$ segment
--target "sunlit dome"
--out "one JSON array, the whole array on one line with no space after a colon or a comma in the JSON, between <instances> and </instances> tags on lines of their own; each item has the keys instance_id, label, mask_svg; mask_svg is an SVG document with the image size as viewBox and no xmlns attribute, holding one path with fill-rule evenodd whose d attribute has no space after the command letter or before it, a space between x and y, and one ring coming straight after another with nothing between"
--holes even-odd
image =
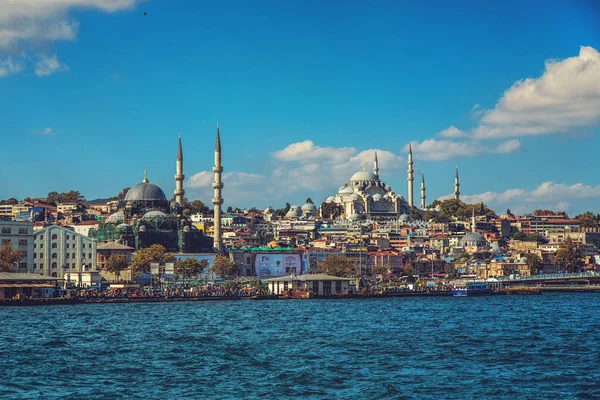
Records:
<instances>
[{"instance_id":1,"label":"sunlit dome","mask_svg":"<svg viewBox=\"0 0 600 400\"><path fill-rule=\"evenodd\" d=\"M342 194L350 194L354 193L354 190L350 187L345 187L342 189L340 189L339 193Z\"/></svg>"},{"instance_id":2,"label":"sunlit dome","mask_svg":"<svg viewBox=\"0 0 600 400\"><path fill-rule=\"evenodd\" d=\"M302 211L313 211L317 210L317 208L314 204L310 203L306 203L301 207Z\"/></svg>"},{"instance_id":3,"label":"sunlit dome","mask_svg":"<svg viewBox=\"0 0 600 400\"><path fill-rule=\"evenodd\" d=\"M335 199L335 197L333 196L329 196L326 200L326 202L333 202Z\"/></svg>"},{"instance_id":4,"label":"sunlit dome","mask_svg":"<svg viewBox=\"0 0 600 400\"><path fill-rule=\"evenodd\" d=\"M378 179L376 175L372 172L368 171L359 171L354 174L350 179L350 181L367 181L376 180Z\"/></svg>"},{"instance_id":5,"label":"sunlit dome","mask_svg":"<svg viewBox=\"0 0 600 400\"><path fill-rule=\"evenodd\" d=\"M164 212L158 211L149 211L141 218L145 220L150 219L159 219L166 218L167 216Z\"/></svg>"}]
</instances>

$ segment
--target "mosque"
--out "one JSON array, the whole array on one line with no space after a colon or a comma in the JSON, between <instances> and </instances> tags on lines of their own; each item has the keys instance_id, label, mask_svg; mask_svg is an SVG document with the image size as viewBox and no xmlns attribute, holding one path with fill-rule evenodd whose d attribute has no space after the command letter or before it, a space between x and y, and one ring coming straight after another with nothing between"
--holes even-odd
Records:
<instances>
[{"instance_id":1,"label":"mosque","mask_svg":"<svg viewBox=\"0 0 600 400\"><path fill-rule=\"evenodd\" d=\"M328 197L324 203L335 204L343 210L338 217L339 219L356 220L363 218L371 220L395 220L408 221L411 208L415 207L413 200L413 188L414 176L412 147L409 143L408 162L408 200L392 191L391 187L383 182L379 176L379 167L376 151L374 156L373 171L371 172L364 169L355 173L345 185L341 186L336 194ZM420 189L420 208L424 209L426 205L426 191L424 174L422 174ZM457 166L454 185L454 199L460 199L459 185L458 168Z\"/></svg>"},{"instance_id":2,"label":"mosque","mask_svg":"<svg viewBox=\"0 0 600 400\"><path fill-rule=\"evenodd\" d=\"M220 227L215 226L215 239L209 238L194 226L189 218L183 215L183 197L185 193L183 186L183 156L181 140L181 135L178 140L175 181L174 200L170 202L161 188L148 180L146 170L142 181L132 186L120 202L118 210L100 223L98 229L90 231L89 236L95 238L101 242L116 241L138 249L148 247L154 244L161 244L169 251L173 252L192 253L220 251ZM217 183L212 183L216 193L213 202L215 206L215 218L219 214L215 221L220 221L220 206L223 200L220 195L220 189L224 186L220 182L220 175L222 171L220 164L220 140L218 126L217 127L215 154L216 165L213 169Z\"/></svg>"}]
</instances>

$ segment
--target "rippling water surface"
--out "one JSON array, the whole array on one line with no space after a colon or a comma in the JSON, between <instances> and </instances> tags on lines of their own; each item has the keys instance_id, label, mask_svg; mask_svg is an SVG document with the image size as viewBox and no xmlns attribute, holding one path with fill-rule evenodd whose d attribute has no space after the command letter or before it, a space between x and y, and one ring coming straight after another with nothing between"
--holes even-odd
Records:
<instances>
[{"instance_id":1,"label":"rippling water surface","mask_svg":"<svg viewBox=\"0 0 600 400\"><path fill-rule=\"evenodd\" d=\"M102 304L8 308L0 308L0 398L46 399L185 398L370 398L374 399L423 398L600 398L600 294L578 294L474 298L448 298L337 300L241 301L134 304Z\"/></svg>"}]
</instances>

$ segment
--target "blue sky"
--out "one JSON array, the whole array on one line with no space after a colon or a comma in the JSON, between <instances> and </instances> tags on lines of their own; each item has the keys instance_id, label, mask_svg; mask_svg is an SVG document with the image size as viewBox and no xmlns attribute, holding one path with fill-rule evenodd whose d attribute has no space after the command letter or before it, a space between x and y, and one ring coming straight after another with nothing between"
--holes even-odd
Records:
<instances>
[{"instance_id":1,"label":"blue sky","mask_svg":"<svg viewBox=\"0 0 600 400\"><path fill-rule=\"evenodd\" d=\"M51 191L80 190L87 198L108 197L140 181L145 167L150 180L172 195L177 135L182 132L187 197L210 202L215 122L220 122L223 148L225 206L282 207L286 202L302 204L308 196L320 203L372 159L374 148L380 153L380 176L396 192L406 196L406 145L413 144L416 173L425 172L428 202L451 193L455 164L460 168L461 190L467 201L484 201L497 210L529 211L537 207L567 210L571 215L589 209L600 213L600 177L596 154L600 144L600 27L600 6L594 1L522 2L457 2L451 7L444 2L429 1L426 5L398 1L364 2L244 2L97 0L22 0L17 4L0 0L0 105L2 138L0 180L0 198L42 196Z\"/></svg>"}]
</instances>

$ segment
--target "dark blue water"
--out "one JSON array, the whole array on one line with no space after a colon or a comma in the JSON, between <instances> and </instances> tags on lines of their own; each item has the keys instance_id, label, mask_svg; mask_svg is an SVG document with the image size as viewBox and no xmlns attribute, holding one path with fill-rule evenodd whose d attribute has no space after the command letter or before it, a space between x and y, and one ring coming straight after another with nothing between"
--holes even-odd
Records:
<instances>
[{"instance_id":1,"label":"dark blue water","mask_svg":"<svg viewBox=\"0 0 600 400\"><path fill-rule=\"evenodd\" d=\"M579 293L477 298L436 298L406 299L251 301L57 306L0 308L0 398L46 399L185 398L369 398L373 399L478 398L526 399L553 398L600 398L600 294Z\"/></svg>"}]
</instances>

